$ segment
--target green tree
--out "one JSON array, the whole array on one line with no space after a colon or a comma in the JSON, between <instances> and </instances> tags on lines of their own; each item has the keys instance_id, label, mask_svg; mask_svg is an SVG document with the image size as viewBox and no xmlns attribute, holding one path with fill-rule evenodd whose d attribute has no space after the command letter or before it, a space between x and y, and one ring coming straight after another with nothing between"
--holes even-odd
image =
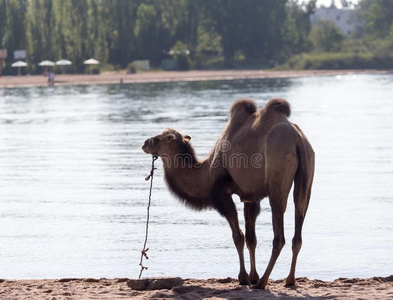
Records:
<instances>
[{"instance_id":1,"label":"green tree","mask_svg":"<svg viewBox=\"0 0 393 300\"><path fill-rule=\"evenodd\" d=\"M167 56L167 52L178 40L182 41L186 41L190 31L188 25L186 9L187 5L187 1L183 0L153 0L149 1L145 1L138 6L136 13L136 18L134 32L137 48L136 57L140 59L150 59L153 65L158 65L163 57Z\"/></svg>"},{"instance_id":2,"label":"green tree","mask_svg":"<svg viewBox=\"0 0 393 300\"><path fill-rule=\"evenodd\" d=\"M2 42L5 31L6 26L7 22L7 13L6 15L7 7L7 0L0 0L0 48L2 48Z\"/></svg>"},{"instance_id":3,"label":"green tree","mask_svg":"<svg viewBox=\"0 0 393 300\"><path fill-rule=\"evenodd\" d=\"M8 56L6 60L6 64L10 72L10 66L14 60L14 50L26 49L25 22L24 17L26 10L27 1L17 0L7 0L2 3L3 4L2 8L4 9L4 3L5 5L5 10L1 14L6 17L2 22L4 27L0 32L2 31L3 33L2 39L0 44L8 50Z\"/></svg>"},{"instance_id":4,"label":"green tree","mask_svg":"<svg viewBox=\"0 0 393 300\"><path fill-rule=\"evenodd\" d=\"M185 20L186 24L180 24L179 29L183 29L183 33L188 39L187 43L191 52L192 56L195 52L198 45L198 26L200 19L200 12L199 7L196 1L192 0L187 0L186 7L187 17Z\"/></svg>"},{"instance_id":5,"label":"green tree","mask_svg":"<svg viewBox=\"0 0 393 300\"><path fill-rule=\"evenodd\" d=\"M93 56L95 54L87 52L89 48L88 45L89 40L88 33L88 4L87 0L55 0L54 3L56 14L56 19L57 37L56 37L60 44L60 55L62 58L66 58L72 61L75 69L80 72L84 70L83 61Z\"/></svg>"},{"instance_id":6,"label":"green tree","mask_svg":"<svg viewBox=\"0 0 393 300\"><path fill-rule=\"evenodd\" d=\"M241 20L243 5L245 3L234 0L201 0L204 18L206 18L210 24L221 37L222 49L223 49L224 63L226 67L233 67L234 63L234 58L236 51L240 49L241 45L243 20Z\"/></svg>"},{"instance_id":7,"label":"green tree","mask_svg":"<svg viewBox=\"0 0 393 300\"><path fill-rule=\"evenodd\" d=\"M285 24L287 15L286 8L287 0L262 0L248 0L246 5L243 17L245 24L245 30L242 34L244 41L242 48L247 57L251 59L263 59L265 60L278 59L276 53L279 53L284 44L283 30L283 24ZM248 34L244 34L245 31Z\"/></svg>"},{"instance_id":8,"label":"green tree","mask_svg":"<svg viewBox=\"0 0 393 300\"><path fill-rule=\"evenodd\" d=\"M311 47L311 43L309 38L310 30L311 30L310 15L313 14L316 8L316 0L309 1L307 4L299 4L297 0L289 0L286 6L286 18L285 23L283 27L283 44L281 48L282 50L282 58L286 59L292 55L308 51Z\"/></svg>"},{"instance_id":9,"label":"green tree","mask_svg":"<svg viewBox=\"0 0 393 300\"><path fill-rule=\"evenodd\" d=\"M136 44L135 43L134 28L136 19L137 9L141 1L130 0L115 0L110 2L104 1L107 4L103 6L101 1L99 7L100 11L99 30L100 40L106 45L107 51L107 59L109 63L125 67L132 58L135 51ZM99 48L99 44L97 44L95 49Z\"/></svg>"},{"instance_id":10,"label":"green tree","mask_svg":"<svg viewBox=\"0 0 393 300\"><path fill-rule=\"evenodd\" d=\"M27 48L29 68L34 71L38 69L37 65L41 60L46 59L53 60L57 58L58 54L54 45L56 45L55 33L54 29L55 27L55 23L53 9L53 1L49 0L30 0L29 3L26 15L26 30Z\"/></svg>"},{"instance_id":11,"label":"green tree","mask_svg":"<svg viewBox=\"0 0 393 300\"><path fill-rule=\"evenodd\" d=\"M327 52L340 51L342 43L344 39L344 35L340 29L332 21L326 20L320 20L312 27L310 34L310 39L316 51L325 51Z\"/></svg>"},{"instance_id":12,"label":"green tree","mask_svg":"<svg viewBox=\"0 0 393 300\"><path fill-rule=\"evenodd\" d=\"M224 60L226 68L234 66L235 54L241 52L249 59L260 59L269 60L274 57L276 52L282 45L283 39L282 30L282 26L285 22L286 14L286 0L249 0L245 1L227 0L201 0L201 4L204 16L210 21L215 30L221 37Z\"/></svg>"},{"instance_id":13,"label":"green tree","mask_svg":"<svg viewBox=\"0 0 393 300\"><path fill-rule=\"evenodd\" d=\"M157 52L159 36L158 25L158 17L156 9L153 5L148 5L143 3L138 6L136 17L136 22L134 32L138 46L139 54L140 58L146 59L158 56L157 55Z\"/></svg>"},{"instance_id":14,"label":"green tree","mask_svg":"<svg viewBox=\"0 0 393 300\"><path fill-rule=\"evenodd\" d=\"M360 6L363 12L366 25L366 30L370 33L379 38L387 37L391 34L393 35L393 0L360 0Z\"/></svg>"}]
</instances>

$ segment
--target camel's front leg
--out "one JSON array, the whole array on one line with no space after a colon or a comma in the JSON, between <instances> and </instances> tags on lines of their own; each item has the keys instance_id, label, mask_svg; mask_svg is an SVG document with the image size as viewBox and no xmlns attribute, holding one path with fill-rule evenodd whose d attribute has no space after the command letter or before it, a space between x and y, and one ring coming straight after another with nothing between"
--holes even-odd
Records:
<instances>
[{"instance_id":1,"label":"camel's front leg","mask_svg":"<svg viewBox=\"0 0 393 300\"><path fill-rule=\"evenodd\" d=\"M255 252L257 244L257 240L255 232L255 227L256 219L260 212L260 202L253 202L251 203L245 203L244 208L244 212L246 231L246 241L250 256L250 280L251 284L255 284L259 281L259 276L256 270Z\"/></svg>"},{"instance_id":2,"label":"camel's front leg","mask_svg":"<svg viewBox=\"0 0 393 300\"><path fill-rule=\"evenodd\" d=\"M240 269L238 277L240 285L250 285L250 281L249 276L245 268L244 253L244 235L239 226L238 217L236 207L231 197L229 196L221 198L219 202L216 202L215 206L219 213L226 218L229 224L232 231L232 237L238 253L240 265Z\"/></svg>"}]
</instances>

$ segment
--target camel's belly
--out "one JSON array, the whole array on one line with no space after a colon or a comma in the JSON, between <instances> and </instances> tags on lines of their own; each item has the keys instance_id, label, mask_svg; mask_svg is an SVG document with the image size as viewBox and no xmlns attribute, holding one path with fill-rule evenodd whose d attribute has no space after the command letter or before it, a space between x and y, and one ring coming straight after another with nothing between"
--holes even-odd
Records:
<instances>
[{"instance_id":1,"label":"camel's belly","mask_svg":"<svg viewBox=\"0 0 393 300\"><path fill-rule=\"evenodd\" d=\"M232 169L230 172L232 178L235 186L235 193L240 197L243 202L251 202L260 200L267 196L267 189L265 183L264 173L263 169L242 169L244 170L236 169Z\"/></svg>"}]
</instances>

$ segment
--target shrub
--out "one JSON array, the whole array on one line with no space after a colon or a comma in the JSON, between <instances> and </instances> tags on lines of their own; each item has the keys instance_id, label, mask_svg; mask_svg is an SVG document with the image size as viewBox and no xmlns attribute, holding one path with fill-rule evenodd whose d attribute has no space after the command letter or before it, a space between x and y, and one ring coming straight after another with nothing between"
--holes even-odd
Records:
<instances>
[{"instance_id":1,"label":"shrub","mask_svg":"<svg viewBox=\"0 0 393 300\"><path fill-rule=\"evenodd\" d=\"M278 67L278 69L388 69L393 68L393 55L383 56L370 53L355 53L351 52L343 53L331 53L326 52L322 53L311 53L307 54L305 53L294 56L291 58L284 64Z\"/></svg>"},{"instance_id":2,"label":"shrub","mask_svg":"<svg viewBox=\"0 0 393 300\"><path fill-rule=\"evenodd\" d=\"M190 52L188 49L186 44L180 41L177 41L175 45L171 48L170 53L174 58L175 59L177 64L177 68L180 70L189 70L190 68L190 61L189 56Z\"/></svg>"},{"instance_id":3,"label":"shrub","mask_svg":"<svg viewBox=\"0 0 393 300\"><path fill-rule=\"evenodd\" d=\"M133 74L137 73L138 70L136 65L133 63L129 63L127 69L127 74Z\"/></svg>"},{"instance_id":4,"label":"shrub","mask_svg":"<svg viewBox=\"0 0 393 300\"><path fill-rule=\"evenodd\" d=\"M315 49L319 51L333 52L334 51L340 51L342 43L344 39L344 35L340 29L333 22L329 20L320 20L312 27L310 34L310 39Z\"/></svg>"}]
</instances>

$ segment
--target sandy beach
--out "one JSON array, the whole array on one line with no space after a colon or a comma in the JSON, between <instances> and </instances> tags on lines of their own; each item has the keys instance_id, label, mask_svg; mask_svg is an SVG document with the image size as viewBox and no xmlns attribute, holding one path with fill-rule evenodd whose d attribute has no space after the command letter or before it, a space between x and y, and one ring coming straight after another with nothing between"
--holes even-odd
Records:
<instances>
[{"instance_id":1,"label":"sandy beach","mask_svg":"<svg viewBox=\"0 0 393 300\"><path fill-rule=\"evenodd\" d=\"M254 290L247 286L239 286L237 280L232 278L199 280L195 279L185 279L183 284L169 289L138 291L128 288L127 279L70 279L48 280L0 280L0 299L4 300L19 299L51 299L55 300L70 299L193 299L284 299L393 299L393 276L387 277L377 277L366 279L354 279L342 278L329 282L304 278L298 278L298 286L286 288L282 280L270 280L266 290Z\"/></svg>"},{"instance_id":2,"label":"sandy beach","mask_svg":"<svg viewBox=\"0 0 393 300\"><path fill-rule=\"evenodd\" d=\"M219 70L209 71L194 70L190 71L154 71L142 72L134 74L127 74L124 72L104 72L98 75L77 75L57 74L55 78L55 86L72 85L83 85L131 83L166 82L181 81L197 81L220 80L252 79L255 78L286 78L316 76L333 76L349 74L392 74L393 70L304 70L282 71L256 70ZM48 86L47 76L39 75L27 75L25 76L4 76L0 77L0 88L30 87L39 86Z\"/></svg>"}]
</instances>

